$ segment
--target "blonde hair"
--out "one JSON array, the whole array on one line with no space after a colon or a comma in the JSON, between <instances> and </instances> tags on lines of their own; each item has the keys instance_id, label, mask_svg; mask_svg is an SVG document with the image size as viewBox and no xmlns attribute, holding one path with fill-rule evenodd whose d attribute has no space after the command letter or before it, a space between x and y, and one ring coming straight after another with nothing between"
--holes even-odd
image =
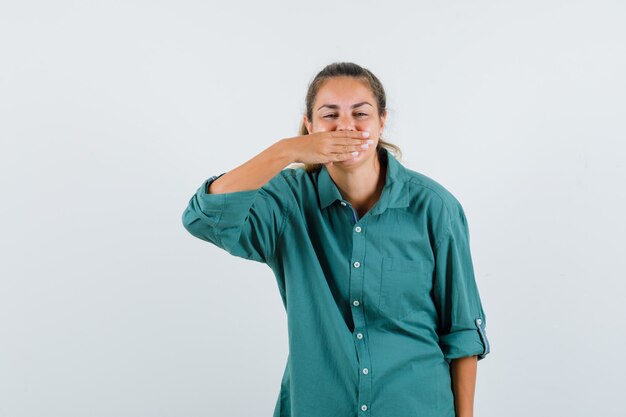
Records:
<instances>
[{"instance_id":1,"label":"blonde hair","mask_svg":"<svg viewBox=\"0 0 626 417\"><path fill-rule=\"evenodd\" d=\"M371 90L377 104L379 117L384 116L386 109L386 95L382 84L376 76L369 70L351 62L337 62L329 64L325 67L317 74L309 85L305 101L306 111L306 115L309 121L313 119L313 104L318 93L323 84L331 78L343 76L354 77L364 82ZM401 159L402 155L401 149L396 145L385 140L381 136L378 141L376 150L378 154L382 148L387 148L393 153L396 158ZM308 172L313 172L319 170L323 164L299 164ZM302 119L299 130L299 135L301 136L309 134L306 125Z\"/></svg>"}]
</instances>

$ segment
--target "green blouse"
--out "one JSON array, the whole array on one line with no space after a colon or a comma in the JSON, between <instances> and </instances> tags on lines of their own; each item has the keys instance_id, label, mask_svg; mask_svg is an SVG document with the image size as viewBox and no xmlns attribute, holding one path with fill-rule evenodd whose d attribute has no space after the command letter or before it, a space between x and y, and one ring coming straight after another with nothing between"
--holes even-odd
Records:
<instances>
[{"instance_id":1,"label":"green blouse","mask_svg":"<svg viewBox=\"0 0 626 417\"><path fill-rule=\"evenodd\" d=\"M208 194L208 185L223 174L213 176L203 182L192 197L182 215L183 225L193 236L213 244L235 256L267 264L274 273L287 315L289 351L273 417L453 417L455 413L450 371L450 359L476 355L480 361L491 351L485 330L486 322L474 274L470 251L468 224L461 204L451 193L433 179L405 167L386 148L380 148L380 162L387 165L385 186L377 203L361 218L341 194L324 165L317 172L307 173L303 168L285 168L259 189L217 194Z\"/></svg>"}]
</instances>

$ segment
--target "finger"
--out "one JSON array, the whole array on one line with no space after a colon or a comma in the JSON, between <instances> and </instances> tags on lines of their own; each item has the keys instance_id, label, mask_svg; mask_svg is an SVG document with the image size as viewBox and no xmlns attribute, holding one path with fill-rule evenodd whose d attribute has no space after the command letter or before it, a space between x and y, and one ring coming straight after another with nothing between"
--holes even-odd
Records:
<instances>
[{"instance_id":1,"label":"finger","mask_svg":"<svg viewBox=\"0 0 626 417\"><path fill-rule=\"evenodd\" d=\"M374 145L374 140L365 138L358 139L350 138L345 138L343 139L338 140L334 140L330 143L335 146L342 146L346 145L355 146L361 146L361 145L366 143L370 145Z\"/></svg>"},{"instance_id":2,"label":"finger","mask_svg":"<svg viewBox=\"0 0 626 417\"><path fill-rule=\"evenodd\" d=\"M369 137L369 131L331 131L331 136L334 138L355 138L360 139Z\"/></svg>"},{"instance_id":3,"label":"finger","mask_svg":"<svg viewBox=\"0 0 626 417\"><path fill-rule=\"evenodd\" d=\"M351 155L356 152L358 153L363 152L367 150L367 148L363 148L360 146L342 146L326 153L331 157L335 155L345 155L349 158L353 156Z\"/></svg>"},{"instance_id":4,"label":"finger","mask_svg":"<svg viewBox=\"0 0 626 417\"><path fill-rule=\"evenodd\" d=\"M352 159L358 156L358 152L354 152L350 153L340 153L334 154L334 161L337 162Z\"/></svg>"},{"instance_id":5,"label":"finger","mask_svg":"<svg viewBox=\"0 0 626 417\"><path fill-rule=\"evenodd\" d=\"M369 149L370 146L373 146L373 140L371 143L364 141L354 140L350 140L348 144L335 143L331 153L351 153L355 151L360 152Z\"/></svg>"}]
</instances>

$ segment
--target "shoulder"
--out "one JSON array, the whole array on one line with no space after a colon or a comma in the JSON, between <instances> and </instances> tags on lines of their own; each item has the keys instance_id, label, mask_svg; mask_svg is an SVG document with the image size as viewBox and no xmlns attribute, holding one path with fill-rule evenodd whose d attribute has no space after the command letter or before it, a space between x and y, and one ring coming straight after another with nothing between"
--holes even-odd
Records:
<instances>
[{"instance_id":1,"label":"shoulder","mask_svg":"<svg viewBox=\"0 0 626 417\"><path fill-rule=\"evenodd\" d=\"M435 232L435 242L434 246L437 247L445 238L458 233L467 233L467 221L463 206L457 197L445 186L440 182L422 173L407 168L408 181L411 197L410 205L419 211L425 212L430 221Z\"/></svg>"},{"instance_id":2,"label":"shoulder","mask_svg":"<svg viewBox=\"0 0 626 417\"><path fill-rule=\"evenodd\" d=\"M311 173L308 173L303 167L298 164L292 164L282 170L279 174L285 181L293 183L305 181L310 180Z\"/></svg>"},{"instance_id":3,"label":"shoulder","mask_svg":"<svg viewBox=\"0 0 626 417\"><path fill-rule=\"evenodd\" d=\"M260 190L268 191L269 190L287 192L291 191L295 185L309 181L310 181L310 175L303 168L297 167L287 167L284 168L262 186Z\"/></svg>"},{"instance_id":4,"label":"shoulder","mask_svg":"<svg viewBox=\"0 0 626 417\"><path fill-rule=\"evenodd\" d=\"M290 166L283 169L267 183L276 187L282 187L285 192L294 193L296 192L304 186L311 184L315 179L316 173L308 173L303 167L297 166Z\"/></svg>"},{"instance_id":5,"label":"shoulder","mask_svg":"<svg viewBox=\"0 0 626 417\"><path fill-rule=\"evenodd\" d=\"M467 233L468 227L467 221L463 205L453 192L445 185L441 182L423 173L410 169L406 169L408 186L410 197L410 206L419 213L425 214L429 219L435 232L435 248L447 237L457 233Z\"/></svg>"},{"instance_id":6,"label":"shoulder","mask_svg":"<svg viewBox=\"0 0 626 417\"><path fill-rule=\"evenodd\" d=\"M297 201L304 192L311 187L315 180L316 173L308 173L304 168L298 167L288 167L284 168L268 181L259 189L259 193L265 197L269 197L279 201L286 208L295 207Z\"/></svg>"},{"instance_id":7,"label":"shoulder","mask_svg":"<svg viewBox=\"0 0 626 417\"><path fill-rule=\"evenodd\" d=\"M405 168L409 190L411 197L426 201L429 205L440 208L449 214L461 212L463 211L462 205L457 197L444 185L439 181L421 172L407 168Z\"/></svg>"}]
</instances>

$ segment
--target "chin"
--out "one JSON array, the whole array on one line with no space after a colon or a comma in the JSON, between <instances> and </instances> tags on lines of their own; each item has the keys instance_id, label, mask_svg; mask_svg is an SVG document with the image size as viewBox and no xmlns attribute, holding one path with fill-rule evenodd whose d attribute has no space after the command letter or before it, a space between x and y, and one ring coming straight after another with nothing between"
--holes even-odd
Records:
<instances>
[{"instance_id":1,"label":"chin","mask_svg":"<svg viewBox=\"0 0 626 417\"><path fill-rule=\"evenodd\" d=\"M367 150L366 152L362 152L355 158L357 159L350 159L343 161L337 162L337 163L342 165L347 166L355 165L360 163L369 156Z\"/></svg>"}]
</instances>

